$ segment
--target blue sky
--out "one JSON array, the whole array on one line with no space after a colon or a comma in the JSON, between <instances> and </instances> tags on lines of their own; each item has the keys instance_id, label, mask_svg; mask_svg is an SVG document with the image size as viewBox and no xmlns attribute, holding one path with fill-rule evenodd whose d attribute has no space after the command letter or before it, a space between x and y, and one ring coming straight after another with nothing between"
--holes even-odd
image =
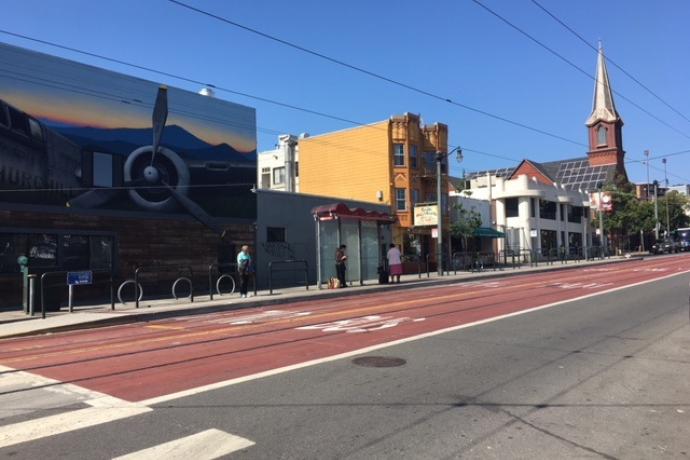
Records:
<instances>
[{"instance_id":1,"label":"blue sky","mask_svg":"<svg viewBox=\"0 0 690 460\"><path fill-rule=\"evenodd\" d=\"M585 155L586 147L534 133L368 77L192 12L163 0L121 0L116 2L24 0L4 3L0 28L105 55L260 96L366 123L382 120L405 111L420 113L426 123L441 122L449 124L451 144L515 159L515 163L466 150L463 164L452 163L452 173L512 165L523 158L546 161ZM587 144L585 121L591 110L593 82L468 0L430 2L353 0L339 3L312 0L233 2L218 0L185 0L190 4L293 42L468 105ZM592 43L602 39L607 55L690 119L690 62L690 3L680 0L653 2L638 0L538 1ZM673 112L610 64L612 88L683 133L670 129L621 98L615 97L618 110L624 120L624 144L627 160L640 160L646 148L656 156L690 149L690 123ZM482 0L485 4L594 75L597 55L528 0ZM273 147L278 132L318 134L352 125L283 108L248 98L218 92L218 97L257 108L259 150ZM1 34L2 41L193 90L195 85ZM670 183L690 183L690 153L667 158ZM645 181L645 166L628 162L628 173L633 181ZM663 180L661 159L652 162L651 178Z\"/></svg>"}]
</instances>

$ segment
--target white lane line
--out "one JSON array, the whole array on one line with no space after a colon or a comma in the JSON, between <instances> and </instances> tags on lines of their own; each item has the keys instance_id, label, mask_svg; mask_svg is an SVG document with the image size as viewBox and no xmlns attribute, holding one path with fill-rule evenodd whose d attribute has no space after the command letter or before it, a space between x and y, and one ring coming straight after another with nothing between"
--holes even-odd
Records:
<instances>
[{"instance_id":1,"label":"white lane line","mask_svg":"<svg viewBox=\"0 0 690 460\"><path fill-rule=\"evenodd\" d=\"M0 426L0 448L14 445L105 423L133 416L152 411L152 409L140 404L132 403L98 392L83 388L73 384L64 384L57 380L6 367L0 365L0 375L15 385L19 383L25 388L30 388L34 391L41 390L73 397L75 402L80 402L93 406L88 408L75 410L29 420L8 425Z\"/></svg>"},{"instance_id":2,"label":"white lane line","mask_svg":"<svg viewBox=\"0 0 690 460\"><path fill-rule=\"evenodd\" d=\"M236 451L255 445L253 441L215 429L210 429L199 433L118 457L112 460L151 460L155 459L178 460L213 460Z\"/></svg>"},{"instance_id":3,"label":"white lane line","mask_svg":"<svg viewBox=\"0 0 690 460\"><path fill-rule=\"evenodd\" d=\"M35 419L10 425L0 426L0 448L2 448L51 436L65 433L149 412L151 408L139 406L127 405L120 407L92 407Z\"/></svg>"},{"instance_id":4,"label":"white lane line","mask_svg":"<svg viewBox=\"0 0 690 460\"><path fill-rule=\"evenodd\" d=\"M527 314L532 312L613 292L666 279L688 273L690 270L683 271L639 282L592 293L524 310L456 326L450 327L384 343L362 348L348 352L269 370L249 375L198 387L140 401L139 404L149 406L226 387L299 369L350 357L438 335L471 327L501 320L507 318Z\"/></svg>"}]
</instances>

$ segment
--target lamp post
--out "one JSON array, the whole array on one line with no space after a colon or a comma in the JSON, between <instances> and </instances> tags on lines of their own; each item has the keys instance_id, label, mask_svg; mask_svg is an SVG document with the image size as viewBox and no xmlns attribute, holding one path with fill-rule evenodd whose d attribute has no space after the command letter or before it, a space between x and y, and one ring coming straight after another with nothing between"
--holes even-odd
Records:
<instances>
[{"instance_id":1,"label":"lamp post","mask_svg":"<svg viewBox=\"0 0 690 460\"><path fill-rule=\"evenodd\" d=\"M645 187L646 195L646 200L649 201L650 199L650 195L649 184L650 186L649 179L649 159L650 151L648 150L644 150L644 154L646 158L645 162L646 166L647 178Z\"/></svg>"},{"instance_id":2,"label":"lamp post","mask_svg":"<svg viewBox=\"0 0 690 460\"><path fill-rule=\"evenodd\" d=\"M658 206L658 183L655 179L653 186L654 184L654 207L655 229L655 239L658 240L659 238L659 229Z\"/></svg>"},{"instance_id":3,"label":"lamp post","mask_svg":"<svg viewBox=\"0 0 690 460\"><path fill-rule=\"evenodd\" d=\"M442 189L441 181L442 177L442 167L443 159L455 152L457 152L457 159L459 163L463 159L461 147L454 147L450 152L445 153L438 151L436 153L436 161L437 203L437 212L438 216L437 221L437 268L438 276L443 276L443 266L442 262L443 256L443 220Z\"/></svg>"}]
</instances>

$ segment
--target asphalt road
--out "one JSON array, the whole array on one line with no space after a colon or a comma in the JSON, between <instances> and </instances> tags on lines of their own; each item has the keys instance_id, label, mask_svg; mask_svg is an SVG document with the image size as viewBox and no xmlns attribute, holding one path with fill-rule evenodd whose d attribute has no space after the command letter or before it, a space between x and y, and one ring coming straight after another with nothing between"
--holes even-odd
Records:
<instances>
[{"instance_id":1,"label":"asphalt road","mask_svg":"<svg viewBox=\"0 0 690 460\"><path fill-rule=\"evenodd\" d=\"M10 367L0 377L0 458L110 458L142 451L138 458L186 458L144 449L182 439L190 442L168 448L196 459L228 454L229 458L681 458L690 457L690 328L688 318L688 257L672 257L596 272L562 272L555 281L544 275L509 278L491 286L461 286L404 292L401 300L369 296L350 305L347 300L332 306L297 305L289 308L290 318L275 313L252 320L246 313L155 323L147 326L107 328L103 330L0 342L0 363ZM233 335L251 326L253 350L242 349L243 358L219 346L218 333L227 341L249 345L247 334ZM143 357L128 347L134 341L141 347L158 346L185 362L160 363L160 350L148 349ZM374 360L374 364L401 364L394 367L366 367L352 361L361 356L397 359ZM203 359L191 359L189 347L205 352ZM287 372L271 371L287 364L298 368ZM355 322L364 315L390 318ZM39 433L29 441L20 443L31 429ZM315 359L324 361L304 368L298 364ZM45 437L45 426L55 425L53 436ZM93 421L94 413L107 415L107 421ZM373 348L360 356L355 351L368 346ZM352 356L329 360L351 350ZM404 342L394 346L380 347L391 341ZM206 439L187 438L205 432ZM501 314L501 320L480 323ZM609 286L601 278L618 280Z\"/></svg>"}]
</instances>

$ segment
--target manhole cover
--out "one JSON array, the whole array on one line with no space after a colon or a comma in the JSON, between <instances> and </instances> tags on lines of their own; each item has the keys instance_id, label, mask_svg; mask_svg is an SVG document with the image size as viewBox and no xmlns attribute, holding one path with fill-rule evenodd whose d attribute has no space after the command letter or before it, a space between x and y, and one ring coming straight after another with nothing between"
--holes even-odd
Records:
<instances>
[{"instance_id":1,"label":"manhole cover","mask_svg":"<svg viewBox=\"0 0 690 460\"><path fill-rule=\"evenodd\" d=\"M374 356L365 356L353 359L353 363L360 366L367 367L374 367L378 368L389 367L395 367L402 366L407 363L405 359L392 357Z\"/></svg>"}]
</instances>

